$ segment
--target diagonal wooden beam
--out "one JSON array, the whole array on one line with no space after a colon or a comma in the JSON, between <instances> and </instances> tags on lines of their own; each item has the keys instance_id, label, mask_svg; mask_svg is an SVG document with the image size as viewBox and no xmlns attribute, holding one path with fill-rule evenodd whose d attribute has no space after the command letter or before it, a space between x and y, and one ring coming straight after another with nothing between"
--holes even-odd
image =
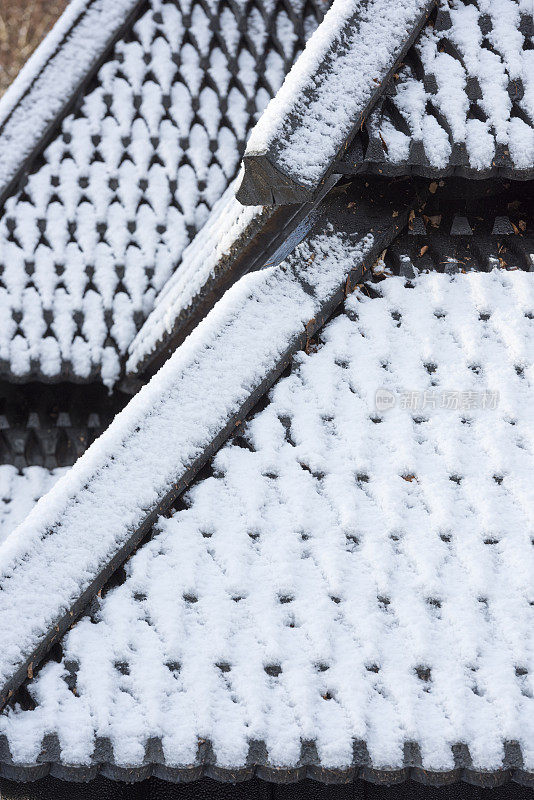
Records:
<instances>
[{"instance_id":1,"label":"diagonal wooden beam","mask_svg":"<svg viewBox=\"0 0 534 800\"><path fill-rule=\"evenodd\" d=\"M179 267L167 282L156 299L154 308L129 347L129 356L126 365L126 377L122 385L126 391L138 389L141 381L145 382L156 373L169 357L235 282L249 272L280 263L311 228L312 211L329 189L335 185L337 177L332 176L312 203L284 206L245 208L235 199L235 186L231 186L214 208L204 226L184 252Z\"/></svg>"}]
</instances>

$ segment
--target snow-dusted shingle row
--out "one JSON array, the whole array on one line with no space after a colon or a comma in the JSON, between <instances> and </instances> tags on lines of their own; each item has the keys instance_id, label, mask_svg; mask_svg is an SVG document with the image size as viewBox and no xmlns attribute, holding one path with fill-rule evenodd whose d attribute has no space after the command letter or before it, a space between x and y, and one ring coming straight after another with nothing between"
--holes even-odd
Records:
<instances>
[{"instance_id":1,"label":"snow-dusted shingle row","mask_svg":"<svg viewBox=\"0 0 534 800\"><path fill-rule=\"evenodd\" d=\"M497 170L512 175L530 177L534 169L534 7L531 0L478 0L474 3L463 0L455 0L450 4L442 1L436 25L425 29L415 47L415 59L401 69L390 99L369 118L368 128L371 140L367 153L368 164L387 172L395 168L401 172L409 167L426 174L450 174L462 170L465 174L485 176Z\"/></svg>"},{"instance_id":2,"label":"snow-dusted shingle row","mask_svg":"<svg viewBox=\"0 0 534 800\"><path fill-rule=\"evenodd\" d=\"M455 276L428 274L409 284L394 276L348 297L344 313L326 326L317 351L300 355L290 376L277 382L268 405L246 425L239 440L224 447L213 461L214 475L193 486L187 497L189 507L159 521L159 532L131 558L124 583L105 596L95 617L83 620L64 638L64 661L47 663L30 690L38 707L2 715L0 724L16 763L35 764L45 734L56 734L63 764L86 766L105 757L129 768L145 764L147 742L166 766L190 768L202 760L201 742L209 742L216 767L234 770L254 762L285 769L301 764L302 742L315 742L317 766L347 770L353 763L388 770L410 765L445 773L461 764L476 772L512 767L534 772L534 458L534 279L530 273L496 271ZM377 389L393 400L393 407L376 407ZM257 336L247 342L254 352Z\"/></svg>"},{"instance_id":3,"label":"snow-dusted shingle row","mask_svg":"<svg viewBox=\"0 0 534 800\"><path fill-rule=\"evenodd\" d=\"M41 141L47 130L64 110L80 86L114 40L121 28L140 4L142 0L72 0L56 25L26 64L15 81L0 101L0 194L2 194Z\"/></svg>"},{"instance_id":4,"label":"snow-dusted shingle row","mask_svg":"<svg viewBox=\"0 0 534 800\"><path fill-rule=\"evenodd\" d=\"M326 303L340 292L351 269L361 268L362 260L388 241L406 220L407 208L398 208L392 216L391 192L383 205L375 192L370 204L360 203L357 210L345 213L353 221L350 235L332 232L330 223L320 221L310 243L301 245L285 264L244 277L228 293L102 435L0 549L0 637L3 643L0 653L0 683L2 700L22 680L28 663L42 656L43 651L72 621L69 611L80 612L85 602L96 593L112 569L117 567L149 528L156 515L180 492L213 450L234 428L234 424L287 360L287 352L301 345L309 323L312 331Z\"/></svg>"},{"instance_id":5,"label":"snow-dusted shingle row","mask_svg":"<svg viewBox=\"0 0 534 800\"><path fill-rule=\"evenodd\" d=\"M251 134L244 159L245 172L237 198L246 204L300 202L311 199L335 158L362 124L372 104L380 93L382 83L392 71L415 38L435 3L431 0L403 0L402 4L388 0L335 0L324 20L311 39L285 81L282 88L272 100Z\"/></svg>"},{"instance_id":6,"label":"snow-dusted shingle row","mask_svg":"<svg viewBox=\"0 0 534 800\"><path fill-rule=\"evenodd\" d=\"M126 366L127 373L135 374L143 361L165 337L169 335L180 321L187 318L193 304L206 289L210 282L216 280L224 268L224 262L239 248L244 232L250 235L275 212L273 208L258 206L242 206L235 198L235 182L233 182L222 197L215 205L205 225L184 252L180 267L169 279L156 299L154 308L129 348L129 356Z\"/></svg>"},{"instance_id":7,"label":"snow-dusted shingle row","mask_svg":"<svg viewBox=\"0 0 534 800\"><path fill-rule=\"evenodd\" d=\"M82 381L97 377L111 386L120 374L120 361L152 307L156 295L179 264L182 253L204 223L210 211L235 176L249 130L277 89L326 7L326 0L278 0L274 2L238 0L230 5L222 0L146 0L143 12L100 69L93 85L66 120L22 189L7 200L0 219L0 372L18 379L66 377ZM95 0L94 6L121 10L128 1Z\"/></svg>"},{"instance_id":8,"label":"snow-dusted shingle row","mask_svg":"<svg viewBox=\"0 0 534 800\"><path fill-rule=\"evenodd\" d=\"M3 464L0 468L0 542L4 540L23 520L29 513L35 504L43 495L47 493L68 468L58 468L51 470L38 466L33 466L18 470L13 465Z\"/></svg>"}]
</instances>

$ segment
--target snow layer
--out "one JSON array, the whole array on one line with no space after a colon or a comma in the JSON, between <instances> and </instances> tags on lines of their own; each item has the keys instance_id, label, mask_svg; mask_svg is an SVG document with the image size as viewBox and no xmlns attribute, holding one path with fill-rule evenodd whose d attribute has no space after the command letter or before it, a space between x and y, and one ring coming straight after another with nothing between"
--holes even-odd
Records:
<instances>
[{"instance_id":1,"label":"snow layer","mask_svg":"<svg viewBox=\"0 0 534 800\"><path fill-rule=\"evenodd\" d=\"M128 15L138 4L138 0L72 0L56 25L27 63L0 102L0 189L5 188L40 141L49 126L63 110L91 68L105 50Z\"/></svg>"},{"instance_id":2,"label":"snow layer","mask_svg":"<svg viewBox=\"0 0 534 800\"><path fill-rule=\"evenodd\" d=\"M272 213L272 209L259 206L242 206L235 198L235 189L238 179L232 183L223 196L215 205L203 228L184 252L179 269L169 279L155 301L154 308L129 348L129 356L126 366L127 373L134 374L146 356L152 352L165 335L171 333L178 319L185 315L210 281L224 269L224 261L233 249L239 246L240 238Z\"/></svg>"},{"instance_id":3,"label":"snow layer","mask_svg":"<svg viewBox=\"0 0 534 800\"><path fill-rule=\"evenodd\" d=\"M64 120L59 133L43 153L43 163L29 176L25 187L6 202L0 221L0 371L19 378L33 375L50 378L65 372L81 380L99 377L109 386L119 377L121 359L151 309L156 296L179 263L183 253L236 173L249 130L279 85L321 15L325 0L292 3L290 16L283 0L238 1L230 7L222 0L151 0L128 36L118 42L77 111ZM96 0L90 7L121 18L131 0ZM107 37L112 22L101 19L96 42L103 26ZM32 114L44 104L34 100Z\"/></svg>"},{"instance_id":4,"label":"snow layer","mask_svg":"<svg viewBox=\"0 0 534 800\"><path fill-rule=\"evenodd\" d=\"M142 522L222 430L279 361L282 355L323 303L343 284L348 272L374 244L372 234L347 244L341 234L317 235L313 243L300 246L286 263L245 277L231 289L150 382L114 420L110 426L0 548L0 688L31 655L35 647L81 595ZM306 279L306 289L301 287L301 272ZM315 287L316 298L309 293Z\"/></svg>"},{"instance_id":5,"label":"snow layer","mask_svg":"<svg viewBox=\"0 0 534 800\"><path fill-rule=\"evenodd\" d=\"M411 142L421 142L431 166L442 169L448 165L454 144L465 145L469 165L477 170L490 169L494 161L497 145L501 145L512 166L519 170L531 169L534 165L534 5L530 0L520 3L515 0L478 0L474 3L463 0L441 1L442 10L450 13L452 26L444 31L426 27L416 46L425 74L425 81L407 66L401 70L393 102L406 122L409 133L401 131L385 114L377 112L370 118L370 131L376 135L379 131L387 148L385 160L399 164L407 159Z\"/></svg>"},{"instance_id":6,"label":"snow layer","mask_svg":"<svg viewBox=\"0 0 534 800\"><path fill-rule=\"evenodd\" d=\"M249 156L270 152L276 164L299 184L312 187L318 183L353 129L359 123L382 81L401 54L403 46L429 3L424 0L403 0L402 4L388 0L335 0L324 20L310 40L301 57L292 69L279 92L269 105L251 135L245 154Z\"/></svg>"},{"instance_id":7,"label":"snow layer","mask_svg":"<svg viewBox=\"0 0 534 800\"><path fill-rule=\"evenodd\" d=\"M326 325L318 351L300 355L291 375L277 382L268 405L246 425L241 443L226 444L213 462L214 475L197 483L188 494L189 507L159 521L159 533L128 562L126 581L106 596L95 619L82 619L64 639L64 661L47 664L31 687L37 709L4 713L0 724L17 762L34 763L45 733L58 733L63 762L89 764L96 736L110 739L117 764L143 764L147 739L160 736L168 766L194 764L200 739L211 741L218 766L243 766L250 741L264 741L273 766L294 766L299 760L302 741L315 741L322 765L341 768L353 762L353 740L365 741L374 767L402 766L404 741L419 743L424 769L453 769L452 744L467 743L475 769L499 769L505 740L520 742L526 770L534 769L534 546L534 275L498 271L463 275L427 274L407 286L402 278L388 278L379 285L381 297L370 300L365 289L348 298L345 313ZM461 392L463 407L411 407L402 397L408 392ZM259 329L230 360L234 368L258 352ZM380 388L392 391L397 406L381 413L375 409L375 392ZM482 408L472 401L485 392L499 392L498 402ZM248 277L248 287L267 282L274 291L273 272ZM150 452L144 452L142 491L152 478ZM214 381L204 398L208 406L220 387ZM107 529L105 507L97 518L99 530ZM286 295L277 318L283 322L289 299ZM170 435L164 451L178 454ZM265 296L256 295L258 310L265 310ZM184 409L174 417L183 425Z\"/></svg>"},{"instance_id":8,"label":"snow layer","mask_svg":"<svg viewBox=\"0 0 534 800\"><path fill-rule=\"evenodd\" d=\"M0 465L0 541L4 540L15 527L19 525L32 509L35 504L56 482L69 468L60 468L49 470L39 466L31 466L20 471L11 465Z\"/></svg>"}]
</instances>

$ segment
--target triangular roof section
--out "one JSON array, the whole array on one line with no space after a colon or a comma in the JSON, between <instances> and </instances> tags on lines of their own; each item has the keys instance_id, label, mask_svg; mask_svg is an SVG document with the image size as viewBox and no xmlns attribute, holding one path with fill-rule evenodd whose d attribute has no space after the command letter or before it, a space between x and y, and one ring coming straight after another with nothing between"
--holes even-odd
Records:
<instances>
[{"instance_id":1,"label":"triangular roof section","mask_svg":"<svg viewBox=\"0 0 534 800\"><path fill-rule=\"evenodd\" d=\"M133 20L143 0L72 0L54 27L28 61L0 101L0 205L4 202L27 164L41 148L53 129L68 110L73 101L94 74L122 32Z\"/></svg>"},{"instance_id":2,"label":"triangular roof section","mask_svg":"<svg viewBox=\"0 0 534 800\"><path fill-rule=\"evenodd\" d=\"M320 185L327 177L336 158L346 149L422 28L436 2L432 0L404 0L401 4L385 0L335 0L331 8L251 134L243 160L244 175L236 197L245 205L301 203L312 200Z\"/></svg>"},{"instance_id":3,"label":"triangular roof section","mask_svg":"<svg viewBox=\"0 0 534 800\"><path fill-rule=\"evenodd\" d=\"M335 190L320 207L320 213L307 238L283 264L251 274L235 285L104 433L0 548L0 634L3 644L0 654L0 698L4 705L56 640L64 633L106 581L149 531L153 523L173 502L288 364L293 353L304 345L342 299L347 287L358 281L407 220L416 191L414 187L392 186L381 181L376 187L357 186L349 197L347 188Z\"/></svg>"}]
</instances>

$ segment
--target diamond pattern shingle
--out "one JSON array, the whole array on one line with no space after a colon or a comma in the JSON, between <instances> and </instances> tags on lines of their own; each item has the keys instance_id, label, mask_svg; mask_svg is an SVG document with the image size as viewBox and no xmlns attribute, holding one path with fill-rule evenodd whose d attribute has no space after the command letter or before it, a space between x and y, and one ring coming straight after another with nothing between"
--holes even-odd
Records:
<instances>
[{"instance_id":1,"label":"diamond pattern shingle","mask_svg":"<svg viewBox=\"0 0 534 800\"><path fill-rule=\"evenodd\" d=\"M346 301L345 312L327 325L318 344L298 356L290 375L279 380L268 402L214 458L212 474L197 483L171 518L161 518L155 536L133 556L123 581L65 636L63 662L48 662L30 689L36 708L0 717L15 760L30 765L38 758L45 733L55 732L64 763L83 765L108 759L131 768L154 762L187 770L207 756L200 743L209 741L211 763L230 770L256 763L291 769L303 762L344 770L354 764L392 770L416 763L426 771L451 772L459 764L480 771L516 766L534 769L532 620L534 611L532 404L533 380L534 298L532 276L524 271L423 275L411 284L395 276L356 292ZM392 408L376 405L376 389L392 393Z\"/></svg>"},{"instance_id":2,"label":"diamond pattern shingle","mask_svg":"<svg viewBox=\"0 0 534 800\"><path fill-rule=\"evenodd\" d=\"M120 41L73 113L69 115L20 190L6 202L0 221L0 310L4 321L0 330L0 369L21 379L32 375L51 380L62 374L81 381L98 375L110 385L119 377L119 361L150 309L155 296L180 260L181 253L205 221L210 210L235 175L250 128L280 84L324 10L326 0L175 0L148 0L130 33Z\"/></svg>"}]
</instances>

